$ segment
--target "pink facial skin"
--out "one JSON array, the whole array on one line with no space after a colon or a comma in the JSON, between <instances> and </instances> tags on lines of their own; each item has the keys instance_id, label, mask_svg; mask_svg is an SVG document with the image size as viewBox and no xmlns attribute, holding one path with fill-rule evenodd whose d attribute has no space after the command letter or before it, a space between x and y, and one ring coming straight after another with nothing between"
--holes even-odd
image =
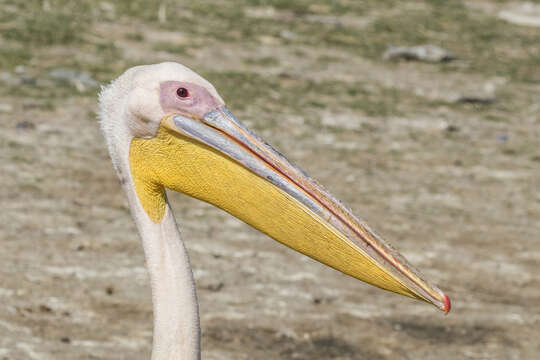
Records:
<instances>
[{"instance_id":1,"label":"pink facial skin","mask_svg":"<svg viewBox=\"0 0 540 360\"><path fill-rule=\"evenodd\" d=\"M207 89L198 85L189 82L171 81L165 81L160 84L160 104L163 110L167 114L179 114L190 117L202 119L205 114L223 104L212 96ZM179 90L182 88L188 91Z\"/></svg>"}]
</instances>

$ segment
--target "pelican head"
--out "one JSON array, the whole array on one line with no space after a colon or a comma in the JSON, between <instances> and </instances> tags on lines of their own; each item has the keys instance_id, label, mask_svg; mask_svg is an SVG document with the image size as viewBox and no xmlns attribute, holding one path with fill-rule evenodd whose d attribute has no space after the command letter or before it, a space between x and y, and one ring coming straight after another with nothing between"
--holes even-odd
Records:
<instances>
[{"instance_id":1,"label":"pelican head","mask_svg":"<svg viewBox=\"0 0 540 360\"><path fill-rule=\"evenodd\" d=\"M113 162L126 192L132 212L142 236L154 294L154 311L170 310L181 300L176 299L158 309L160 284L167 283L162 287L174 287L178 278L191 278L189 265L182 251L178 252L180 259L172 256L178 245L171 245L167 238L176 237L176 227L165 194L167 188L215 205L281 243L318 261L353 277L383 289L428 302L445 312L450 310L450 301L443 292L430 283L395 250L323 188L234 117L214 87L199 75L182 65L175 63L156 64L131 68L101 92L100 99L102 129L107 141ZM183 260L187 265L172 272L178 275L170 281L164 278L171 275L168 269ZM158 341L155 327L154 342Z\"/></svg>"}]
</instances>

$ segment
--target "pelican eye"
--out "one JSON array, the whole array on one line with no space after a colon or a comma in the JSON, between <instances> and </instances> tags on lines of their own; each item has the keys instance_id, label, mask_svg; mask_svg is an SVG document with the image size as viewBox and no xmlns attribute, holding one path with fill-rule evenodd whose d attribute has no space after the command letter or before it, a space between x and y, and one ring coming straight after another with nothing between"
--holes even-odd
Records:
<instances>
[{"instance_id":1,"label":"pelican eye","mask_svg":"<svg viewBox=\"0 0 540 360\"><path fill-rule=\"evenodd\" d=\"M179 97L181 98L185 98L189 96L189 93L187 89L183 87L179 88L178 88L176 92Z\"/></svg>"}]
</instances>

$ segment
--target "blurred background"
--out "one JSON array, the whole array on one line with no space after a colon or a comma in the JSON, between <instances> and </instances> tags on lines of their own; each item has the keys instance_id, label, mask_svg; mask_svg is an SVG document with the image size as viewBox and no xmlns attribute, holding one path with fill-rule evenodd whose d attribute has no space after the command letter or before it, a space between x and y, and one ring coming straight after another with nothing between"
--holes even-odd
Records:
<instances>
[{"instance_id":1,"label":"blurred background","mask_svg":"<svg viewBox=\"0 0 540 360\"><path fill-rule=\"evenodd\" d=\"M142 249L98 127L96 98L99 88L133 65L172 61L186 64L214 84L235 115L323 184L394 245L453 298L453 310L447 317L425 304L370 287L293 252L211 206L177 194L169 194L191 257L200 301L203 359L537 359L540 352L540 2L431 0L419 1L378 0L98 1L0 1L0 303L0 359L149 359L152 333L151 298Z\"/></svg>"}]
</instances>

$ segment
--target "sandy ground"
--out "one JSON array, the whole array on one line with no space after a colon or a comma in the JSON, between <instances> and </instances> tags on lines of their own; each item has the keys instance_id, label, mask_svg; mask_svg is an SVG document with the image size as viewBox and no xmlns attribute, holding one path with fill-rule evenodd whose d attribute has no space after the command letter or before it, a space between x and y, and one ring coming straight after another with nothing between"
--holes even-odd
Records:
<instances>
[{"instance_id":1,"label":"sandy ground","mask_svg":"<svg viewBox=\"0 0 540 360\"><path fill-rule=\"evenodd\" d=\"M218 69L224 73L248 70L278 84L272 91L238 100L218 87L236 115L312 175L403 252L405 256L452 297L452 311L447 317L425 304L367 286L285 248L218 209L178 194L169 194L191 257L200 304L204 359L534 359L540 355L540 152L540 83L515 81L504 74L496 76L439 70L436 65L407 62L393 64L352 55L348 51L307 45L281 46L266 38L246 49L241 43L216 43L182 56L155 50L149 45L155 37L166 42L175 32L148 27L145 41L136 42L123 36L134 24L93 23L94 36L115 35L115 45L130 62L150 63L174 58L202 72ZM0 201L2 208L0 216L0 359L148 359L151 350L152 320L150 292L142 250L98 127L95 90L80 94L68 87L65 95L49 100L46 94L2 92L0 119ZM411 96L388 101L399 111L379 114L341 105L321 84L297 95L330 105L323 108L300 102L279 106L280 98L272 94L293 81L332 81L384 91L395 89ZM494 87L505 91L496 105L450 104L452 97ZM277 65L246 64L247 57L278 57ZM58 60L61 45L51 49L40 50L51 64ZM363 26L361 21L348 16L346 26ZM333 59L323 66L318 59L323 55ZM372 100L382 95L378 91L369 92ZM489 121L490 115L504 120Z\"/></svg>"}]
</instances>

